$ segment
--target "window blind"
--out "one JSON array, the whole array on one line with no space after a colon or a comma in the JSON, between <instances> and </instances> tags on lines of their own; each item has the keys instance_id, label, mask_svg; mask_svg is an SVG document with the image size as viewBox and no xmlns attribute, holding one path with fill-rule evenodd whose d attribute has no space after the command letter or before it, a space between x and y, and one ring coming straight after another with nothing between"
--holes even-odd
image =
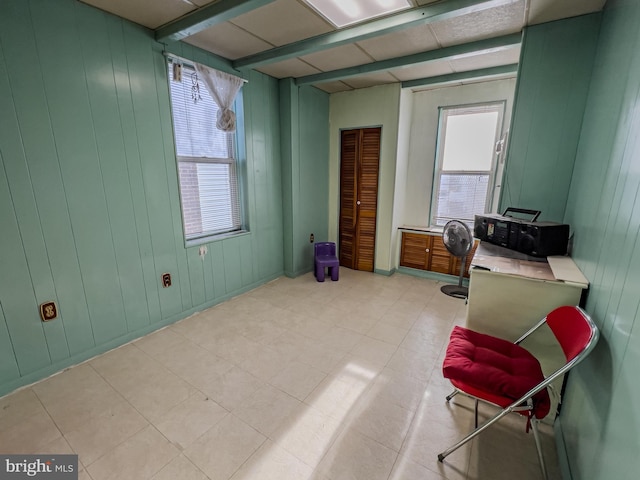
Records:
<instances>
[{"instance_id":1,"label":"window blind","mask_svg":"<svg viewBox=\"0 0 640 480\"><path fill-rule=\"evenodd\" d=\"M213 100L206 87L192 68L183 66L182 82L174 81L173 69L169 63L170 91L176 151L179 167L179 176L183 218L186 239L191 239L228 232L241 229L242 224L238 190L237 169L235 155L235 134L224 132L216 128L217 105Z\"/></svg>"}]
</instances>

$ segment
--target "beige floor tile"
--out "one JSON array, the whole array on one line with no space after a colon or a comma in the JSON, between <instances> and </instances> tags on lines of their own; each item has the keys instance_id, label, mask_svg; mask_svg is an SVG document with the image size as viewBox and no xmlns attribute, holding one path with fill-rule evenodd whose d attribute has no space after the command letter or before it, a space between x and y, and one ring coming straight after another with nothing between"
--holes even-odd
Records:
<instances>
[{"instance_id":1,"label":"beige floor tile","mask_svg":"<svg viewBox=\"0 0 640 480\"><path fill-rule=\"evenodd\" d=\"M363 335L348 329L339 326L335 326L324 335L318 339L321 343L328 347L345 353L349 351L358 344L358 343L363 337Z\"/></svg>"},{"instance_id":2,"label":"beige floor tile","mask_svg":"<svg viewBox=\"0 0 640 480\"><path fill-rule=\"evenodd\" d=\"M197 388L202 389L216 378L230 370L234 366L231 362L220 357L190 341L187 341L170 347L157 357L160 362L175 374Z\"/></svg>"},{"instance_id":3,"label":"beige floor tile","mask_svg":"<svg viewBox=\"0 0 640 480\"><path fill-rule=\"evenodd\" d=\"M388 479L391 480L446 480L446 478L438 473L434 472L419 464L410 460L403 456L399 456ZM485 477L488 478L493 478L497 480L498 477Z\"/></svg>"},{"instance_id":4,"label":"beige floor tile","mask_svg":"<svg viewBox=\"0 0 640 480\"><path fill-rule=\"evenodd\" d=\"M296 414L302 407L302 403L290 395L270 385L266 385L244 401L234 410L233 414L266 436L273 434L283 423Z\"/></svg>"},{"instance_id":5,"label":"beige floor tile","mask_svg":"<svg viewBox=\"0 0 640 480\"><path fill-rule=\"evenodd\" d=\"M227 480L265 441L266 437L230 413L228 416L209 430L183 453L186 457L212 480Z\"/></svg>"},{"instance_id":6,"label":"beige floor tile","mask_svg":"<svg viewBox=\"0 0 640 480\"><path fill-rule=\"evenodd\" d=\"M193 387L133 345L130 345L110 352L103 357L99 357L91 362L92 366L126 399L143 415L152 422L161 419L162 415L191 396L197 390Z\"/></svg>"},{"instance_id":7,"label":"beige floor tile","mask_svg":"<svg viewBox=\"0 0 640 480\"><path fill-rule=\"evenodd\" d=\"M155 358L160 357L169 349L187 341L187 338L177 333L169 327L167 327L148 335L134 342L134 345L142 350L149 355Z\"/></svg>"},{"instance_id":8,"label":"beige floor tile","mask_svg":"<svg viewBox=\"0 0 640 480\"><path fill-rule=\"evenodd\" d=\"M319 463L343 429L343 423L327 415L312 407L307 407L295 416L285 421L271 437L276 443L314 469Z\"/></svg>"},{"instance_id":9,"label":"beige floor tile","mask_svg":"<svg viewBox=\"0 0 640 480\"><path fill-rule=\"evenodd\" d=\"M313 469L268 439L242 466L231 478L231 480L311 480L313 477Z\"/></svg>"},{"instance_id":10,"label":"beige floor tile","mask_svg":"<svg viewBox=\"0 0 640 480\"><path fill-rule=\"evenodd\" d=\"M32 388L26 388L4 397L0 399L0 433L9 428L17 424L33 415L43 413L44 407Z\"/></svg>"},{"instance_id":11,"label":"beige floor tile","mask_svg":"<svg viewBox=\"0 0 640 480\"><path fill-rule=\"evenodd\" d=\"M270 384L301 401L303 401L309 394L327 375L311 366L296 361L292 361L278 374L270 381Z\"/></svg>"},{"instance_id":12,"label":"beige floor tile","mask_svg":"<svg viewBox=\"0 0 640 480\"><path fill-rule=\"evenodd\" d=\"M249 373L238 367L232 367L232 369L217 378L209 384L204 387L202 391L217 403L229 411L233 411L246 399L254 395L256 391L265 386L265 383Z\"/></svg>"},{"instance_id":13,"label":"beige floor tile","mask_svg":"<svg viewBox=\"0 0 640 480\"><path fill-rule=\"evenodd\" d=\"M524 432L525 419L513 414L439 463L436 455L471 431L473 424L473 401L458 394L449 404L443 398L453 390L440 369L452 325L465 323L466 305L441 293L439 282L397 273L389 277L342 268L340 282L317 283L311 273L292 279L284 277L36 384L0 399L0 451L11 453L79 453L79 480L127 479L234 480L338 480L417 480L478 480L510 478L538 480L540 476L533 436ZM561 478L552 425L542 425L542 441L551 478ZM488 418L495 409L481 404L480 419Z\"/></svg>"},{"instance_id":14,"label":"beige floor tile","mask_svg":"<svg viewBox=\"0 0 640 480\"><path fill-rule=\"evenodd\" d=\"M3 429L0 433L0 452L7 454L35 454L42 453L42 448L61 437L61 433L51 418L45 410L41 409L35 413Z\"/></svg>"},{"instance_id":15,"label":"beige floor tile","mask_svg":"<svg viewBox=\"0 0 640 480\"><path fill-rule=\"evenodd\" d=\"M421 380L428 380L437 361L439 353L439 349L416 351L403 348L398 348L387 364L388 368L402 374L414 377Z\"/></svg>"},{"instance_id":16,"label":"beige floor tile","mask_svg":"<svg viewBox=\"0 0 640 480\"><path fill-rule=\"evenodd\" d=\"M355 377L349 381L341 379L333 375L329 375L313 390L305 400L305 404L309 405L336 420L342 422L348 417L349 413L357 408L359 402L363 401L370 386L371 379L361 376L359 380Z\"/></svg>"},{"instance_id":17,"label":"beige floor tile","mask_svg":"<svg viewBox=\"0 0 640 480\"><path fill-rule=\"evenodd\" d=\"M110 385L88 364L82 364L59 374L33 386L34 390L60 430L64 433L80 428L92 418L102 414L110 408L122 402L122 396Z\"/></svg>"},{"instance_id":18,"label":"beige floor tile","mask_svg":"<svg viewBox=\"0 0 640 480\"><path fill-rule=\"evenodd\" d=\"M351 355L368 360L381 365L386 365L397 349L397 346L365 336L358 343L350 352Z\"/></svg>"},{"instance_id":19,"label":"beige floor tile","mask_svg":"<svg viewBox=\"0 0 640 480\"><path fill-rule=\"evenodd\" d=\"M310 346L314 344L314 341L303 335L290 331L288 331L277 338L269 344L269 347L275 350L281 354L290 358L293 359L300 355Z\"/></svg>"},{"instance_id":20,"label":"beige floor tile","mask_svg":"<svg viewBox=\"0 0 640 480\"><path fill-rule=\"evenodd\" d=\"M318 468L318 472L333 480L354 479L352 480L387 480L397 456L396 452L383 446L370 438L353 431L347 430L338 437L321 462Z\"/></svg>"},{"instance_id":21,"label":"beige floor tile","mask_svg":"<svg viewBox=\"0 0 640 480\"><path fill-rule=\"evenodd\" d=\"M185 449L208 430L224 418L228 412L214 401L203 394L197 393L180 404L174 407L163 415L163 418L155 424L156 428L170 441L181 450Z\"/></svg>"},{"instance_id":22,"label":"beige floor tile","mask_svg":"<svg viewBox=\"0 0 640 480\"><path fill-rule=\"evenodd\" d=\"M153 427L149 426L124 442L87 467L88 472L94 480L119 479L145 479L149 478L158 472L174 458L179 454L178 450L173 446Z\"/></svg>"},{"instance_id":23,"label":"beige floor tile","mask_svg":"<svg viewBox=\"0 0 640 480\"><path fill-rule=\"evenodd\" d=\"M367 396L368 401L361 402L356 414L351 416L349 427L370 438L390 449L399 452L412 422L415 411L405 409L395 404L380 400L370 396Z\"/></svg>"},{"instance_id":24,"label":"beige floor tile","mask_svg":"<svg viewBox=\"0 0 640 480\"><path fill-rule=\"evenodd\" d=\"M208 477L189 460L183 454L175 458L151 478L151 480L208 480Z\"/></svg>"},{"instance_id":25,"label":"beige floor tile","mask_svg":"<svg viewBox=\"0 0 640 480\"><path fill-rule=\"evenodd\" d=\"M239 366L264 382L268 382L275 376L284 370L291 360L291 355L277 350L270 346L263 346L242 362Z\"/></svg>"},{"instance_id":26,"label":"beige floor tile","mask_svg":"<svg viewBox=\"0 0 640 480\"><path fill-rule=\"evenodd\" d=\"M376 377L374 384L368 394L372 399L373 402L388 402L401 407L405 409L415 411L425 395L428 387L428 381L408 376L390 369L386 368ZM444 397L440 397L440 402L443 402Z\"/></svg>"},{"instance_id":27,"label":"beige floor tile","mask_svg":"<svg viewBox=\"0 0 640 480\"><path fill-rule=\"evenodd\" d=\"M345 355L344 351L334 349L330 347L320 344L316 344L310 346L295 359L298 361L311 366L325 373L329 373L335 370L341 360Z\"/></svg>"},{"instance_id":28,"label":"beige floor tile","mask_svg":"<svg viewBox=\"0 0 640 480\"><path fill-rule=\"evenodd\" d=\"M371 328L366 334L367 337L382 341L392 345L399 346L402 342L407 334L407 330L397 327L396 327L384 322L383 318Z\"/></svg>"},{"instance_id":29,"label":"beige floor tile","mask_svg":"<svg viewBox=\"0 0 640 480\"><path fill-rule=\"evenodd\" d=\"M146 419L139 414L132 406L123 400L114 405L107 408L98 415L90 418L77 429L65 433L65 437L73 449L79 456L82 463L88 466L100 457L141 430L149 425Z\"/></svg>"}]
</instances>

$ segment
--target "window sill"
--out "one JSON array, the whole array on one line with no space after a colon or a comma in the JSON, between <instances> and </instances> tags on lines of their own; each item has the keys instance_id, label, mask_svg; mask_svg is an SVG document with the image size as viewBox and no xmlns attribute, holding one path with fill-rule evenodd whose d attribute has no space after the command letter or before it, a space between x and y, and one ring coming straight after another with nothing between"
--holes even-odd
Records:
<instances>
[{"instance_id":1,"label":"window sill","mask_svg":"<svg viewBox=\"0 0 640 480\"><path fill-rule=\"evenodd\" d=\"M185 248L188 248L205 244L213 243L219 241L225 240L226 239L238 237L250 234L250 231L246 230L240 230L236 231L220 234L211 235L193 239L185 240Z\"/></svg>"}]
</instances>

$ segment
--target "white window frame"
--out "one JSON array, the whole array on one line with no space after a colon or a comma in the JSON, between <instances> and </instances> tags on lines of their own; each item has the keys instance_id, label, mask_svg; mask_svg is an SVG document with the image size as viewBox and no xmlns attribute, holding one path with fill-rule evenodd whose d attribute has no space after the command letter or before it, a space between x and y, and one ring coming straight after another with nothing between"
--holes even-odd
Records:
<instances>
[{"instance_id":1,"label":"white window frame","mask_svg":"<svg viewBox=\"0 0 640 480\"><path fill-rule=\"evenodd\" d=\"M455 115L496 111L498 115L496 132L493 144L497 145L501 138L504 125L505 101L491 101L480 103L439 107L439 115L433 185L430 209L430 227L443 227L447 220L438 221L438 203L443 175L483 176L488 175L488 181L484 211L478 214L492 212L495 196L499 154L494 151L492 158L490 169L472 171L462 170L458 171L454 170L443 171L443 160L448 116ZM464 221L472 227L474 218L447 218L446 219L456 219Z\"/></svg>"},{"instance_id":2,"label":"white window frame","mask_svg":"<svg viewBox=\"0 0 640 480\"><path fill-rule=\"evenodd\" d=\"M176 130L171 85L173 76L172 67L172 59L169 59L168 64L169 75L168 79L169 83L171 111L176 153L180 199L184 238L187 246L227 237L234 234L246 232L246 223L244 219L243 197L241 193L241 170L238 158L238 136L242 135L243 125L238 125L236 131L232 133L225 133L227 142L227 150L229 157L225 158L210 156L197 157L180 155L178 151L178 142L176 138ZM186 181L181 175L181 165L213 165L224 165L229 167L229 183L228 187L229 193L228 201L231 211L231 226L218 228L203 228L197 232L189 232L186 198ZM190 66L183 64L183 82L188 81L188 77L194 69ZM200 87L200 96L211 98L203 82L199 79ZM211 128L216 129L216 120L215 115L211 120ZM201 223L206 220L201 211L198 218ZM198 210L202 207L202 197L198 203ZM238 124L242 121L243 115L238 115ZM235 111L239 102L235 101L233 109ZM238 96L243 94L239 91Z\"/></svg>"}]
</instances>

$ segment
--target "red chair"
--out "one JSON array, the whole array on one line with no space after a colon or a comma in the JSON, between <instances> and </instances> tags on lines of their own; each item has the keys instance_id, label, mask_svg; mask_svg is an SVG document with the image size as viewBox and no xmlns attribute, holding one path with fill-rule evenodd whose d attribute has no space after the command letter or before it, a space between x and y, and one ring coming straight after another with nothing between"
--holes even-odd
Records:
<instances>
[{"instance_id":1,"label":"red chair","mask_svg":"<svg viewBox=\"0 0 640 480\"><path fill-rule=\"evenodd\" d=\"M448 403L456 394L461 393L475 400L475 429L457 443L438 455L439 462L508 414L514 412L528 417L527 430L532 427L543 477L548 478L539 436L538 422L548 414L550 409L550 399L547 389L553 381L567 372L586 357L596 345L600 333L590 317L579 307L565 306L555 309L514 343L457 326L452 331L443 366L443 375L450 380L455 389L453 393L446 397ZM519 344L545 324L550 328L566 357L566 363L546 378L543 373L539 361ZM478 428L478 400L501 408L498 413Z\"/></svg>"},{"instance_id":2,"label":"red chair","mask_svg":"<svg viewBox=\"0 0 640 480\"><path fill-rule=\"evenodd\" d=\"M339 261L336 255L336 246L334 242L319 242L314 244L314 274L318 282L324 282L325 276L325 269L328 268L331 276L332 281L338 281L339 277Z\"/></svg>"}]
</instances>

